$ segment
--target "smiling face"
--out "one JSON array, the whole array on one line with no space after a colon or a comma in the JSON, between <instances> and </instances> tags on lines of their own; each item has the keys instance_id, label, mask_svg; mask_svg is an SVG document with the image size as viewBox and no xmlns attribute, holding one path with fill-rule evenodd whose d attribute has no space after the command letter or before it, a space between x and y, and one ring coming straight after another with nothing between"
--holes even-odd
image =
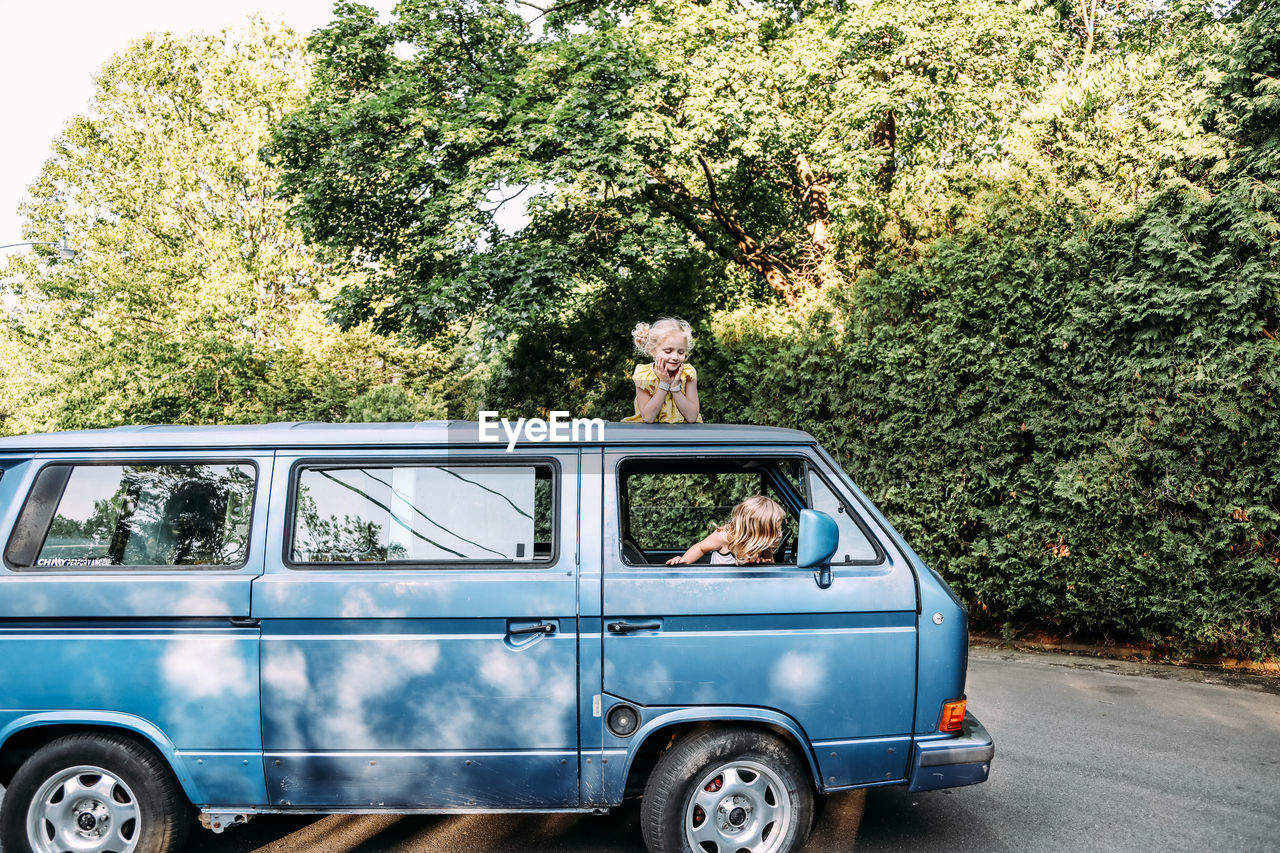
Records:
<instances>
[{"instance_id":1,"label":"smiling face","mask_svg":"<svg viewBox=\"0 0 1280 853\"><path fill-rule=\"evenodd\" d=\"M659 340L653 350L655 369L660 375L675 377L684 363L687 346L686 336L681 332L672 332Z\"/></svg>"}]
</instances>

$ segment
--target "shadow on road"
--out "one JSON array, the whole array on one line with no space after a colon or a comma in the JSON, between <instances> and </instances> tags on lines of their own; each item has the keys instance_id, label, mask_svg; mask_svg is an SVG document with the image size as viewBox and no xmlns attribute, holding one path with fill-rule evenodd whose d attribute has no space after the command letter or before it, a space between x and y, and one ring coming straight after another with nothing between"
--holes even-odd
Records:
<instances>
[{"instance_id":1,"label":"shadow on road","mask_svg":"<svg viewBox=\"0 0 1280 853\"><path fill-rule=\"evenodd\" d=\"M335 815L322 818L271 816L257 817L247 825L217 836L201 831L194 834L186 853L363 853L643 853L638 802L630 802L606 816L569 814L521 815L405 816L385 815ZM855 850L868 792L854 791L830 796L820 807L817 822L804 853L840 853Z\"/></svg>"},{"instance_id":2,"label":"shadow on road","mask_svg":"<svg viewBox=\"0 0 1280 853\"><path fill-rule=\"evenodd\" d=\"M638 805L629 805L606 816L574 814L519 815L485 814L453 816L335 815L321 818L272 816L257 817L246 826L215 836L200 831L194 834L186 853L349 853L506 853L630 853L643 850L639 826Z\"/></svg>"}]
</instances>

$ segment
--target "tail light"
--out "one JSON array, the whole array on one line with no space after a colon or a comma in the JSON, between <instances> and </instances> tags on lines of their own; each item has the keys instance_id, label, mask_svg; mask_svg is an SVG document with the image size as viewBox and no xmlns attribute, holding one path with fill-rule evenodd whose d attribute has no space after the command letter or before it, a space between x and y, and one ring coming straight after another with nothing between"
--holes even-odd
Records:
<instances>
[{"instance_id":1,"label":"tail light","mask_svg":"<svg viewBox=\"0 0 1280 853\"><path fill-rule=\"evenodd\" d=\"M967 699L961 699L948 702L943 705L939 728L943 732L960 732L966 713Z\"/></svg>"}]
</instances>

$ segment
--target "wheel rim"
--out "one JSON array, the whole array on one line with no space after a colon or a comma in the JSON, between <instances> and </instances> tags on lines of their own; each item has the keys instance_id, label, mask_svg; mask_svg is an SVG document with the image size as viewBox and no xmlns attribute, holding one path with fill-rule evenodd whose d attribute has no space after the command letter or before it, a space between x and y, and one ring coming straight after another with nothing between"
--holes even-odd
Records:
<instances>
[{"instance_id":1,"label":"wheel rim","mask_svg":"<svg viewBox=\"0 0 1280 853\"><path fill-rule=\"evenodd\" d=\"M40 853L133 853L138 843L139 806L133 791L115 774L96 766L82 765L63 770L46 780L32 800L27 817L27 834L32 850Z\"/></svg>"},{"instance_id":2,"label":"wheel rim","mask_svg":"<svg viewBox=\"0 0 1280 853\"><path fill-rule=\"evenodd\" d=\"M773 769L756 762L742 760L723 765L707 773L695 787L685 810L683 825L688 846L693 850L708 853L770 853L779 849L788 835L793 817L790 800L785 786Z\"/></svg>"}]
</instances>

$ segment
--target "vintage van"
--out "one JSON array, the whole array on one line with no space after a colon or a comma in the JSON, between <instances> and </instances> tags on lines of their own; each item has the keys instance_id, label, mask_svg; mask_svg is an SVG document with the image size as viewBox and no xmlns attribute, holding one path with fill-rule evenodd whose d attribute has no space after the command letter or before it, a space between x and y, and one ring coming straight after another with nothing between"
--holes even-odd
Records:
<instances>
[{"instance_id":1,"label":"vintage van","mask_svg":"<svg viewBox=\"0 0 1280 853\"><path fill-rule=\"evenodd\" d=\"M748 426L609 424L579 431L527 430L509 443L473 422L377 425L283 424L209 428L139 427L0 438L0 784L3 851L153 853L181 848L194 815L215 832L263 813L545 811L602 812L640 795L643 836L652 851L787 853L804 844L819 794L866 786L905 785L916 791L984 782L994 752L991 737L965 709L967 618L959 602L809 434ZM777 499L788 516L774 565L665 565L754 493Z\"/></svg>"}]
</instances>

